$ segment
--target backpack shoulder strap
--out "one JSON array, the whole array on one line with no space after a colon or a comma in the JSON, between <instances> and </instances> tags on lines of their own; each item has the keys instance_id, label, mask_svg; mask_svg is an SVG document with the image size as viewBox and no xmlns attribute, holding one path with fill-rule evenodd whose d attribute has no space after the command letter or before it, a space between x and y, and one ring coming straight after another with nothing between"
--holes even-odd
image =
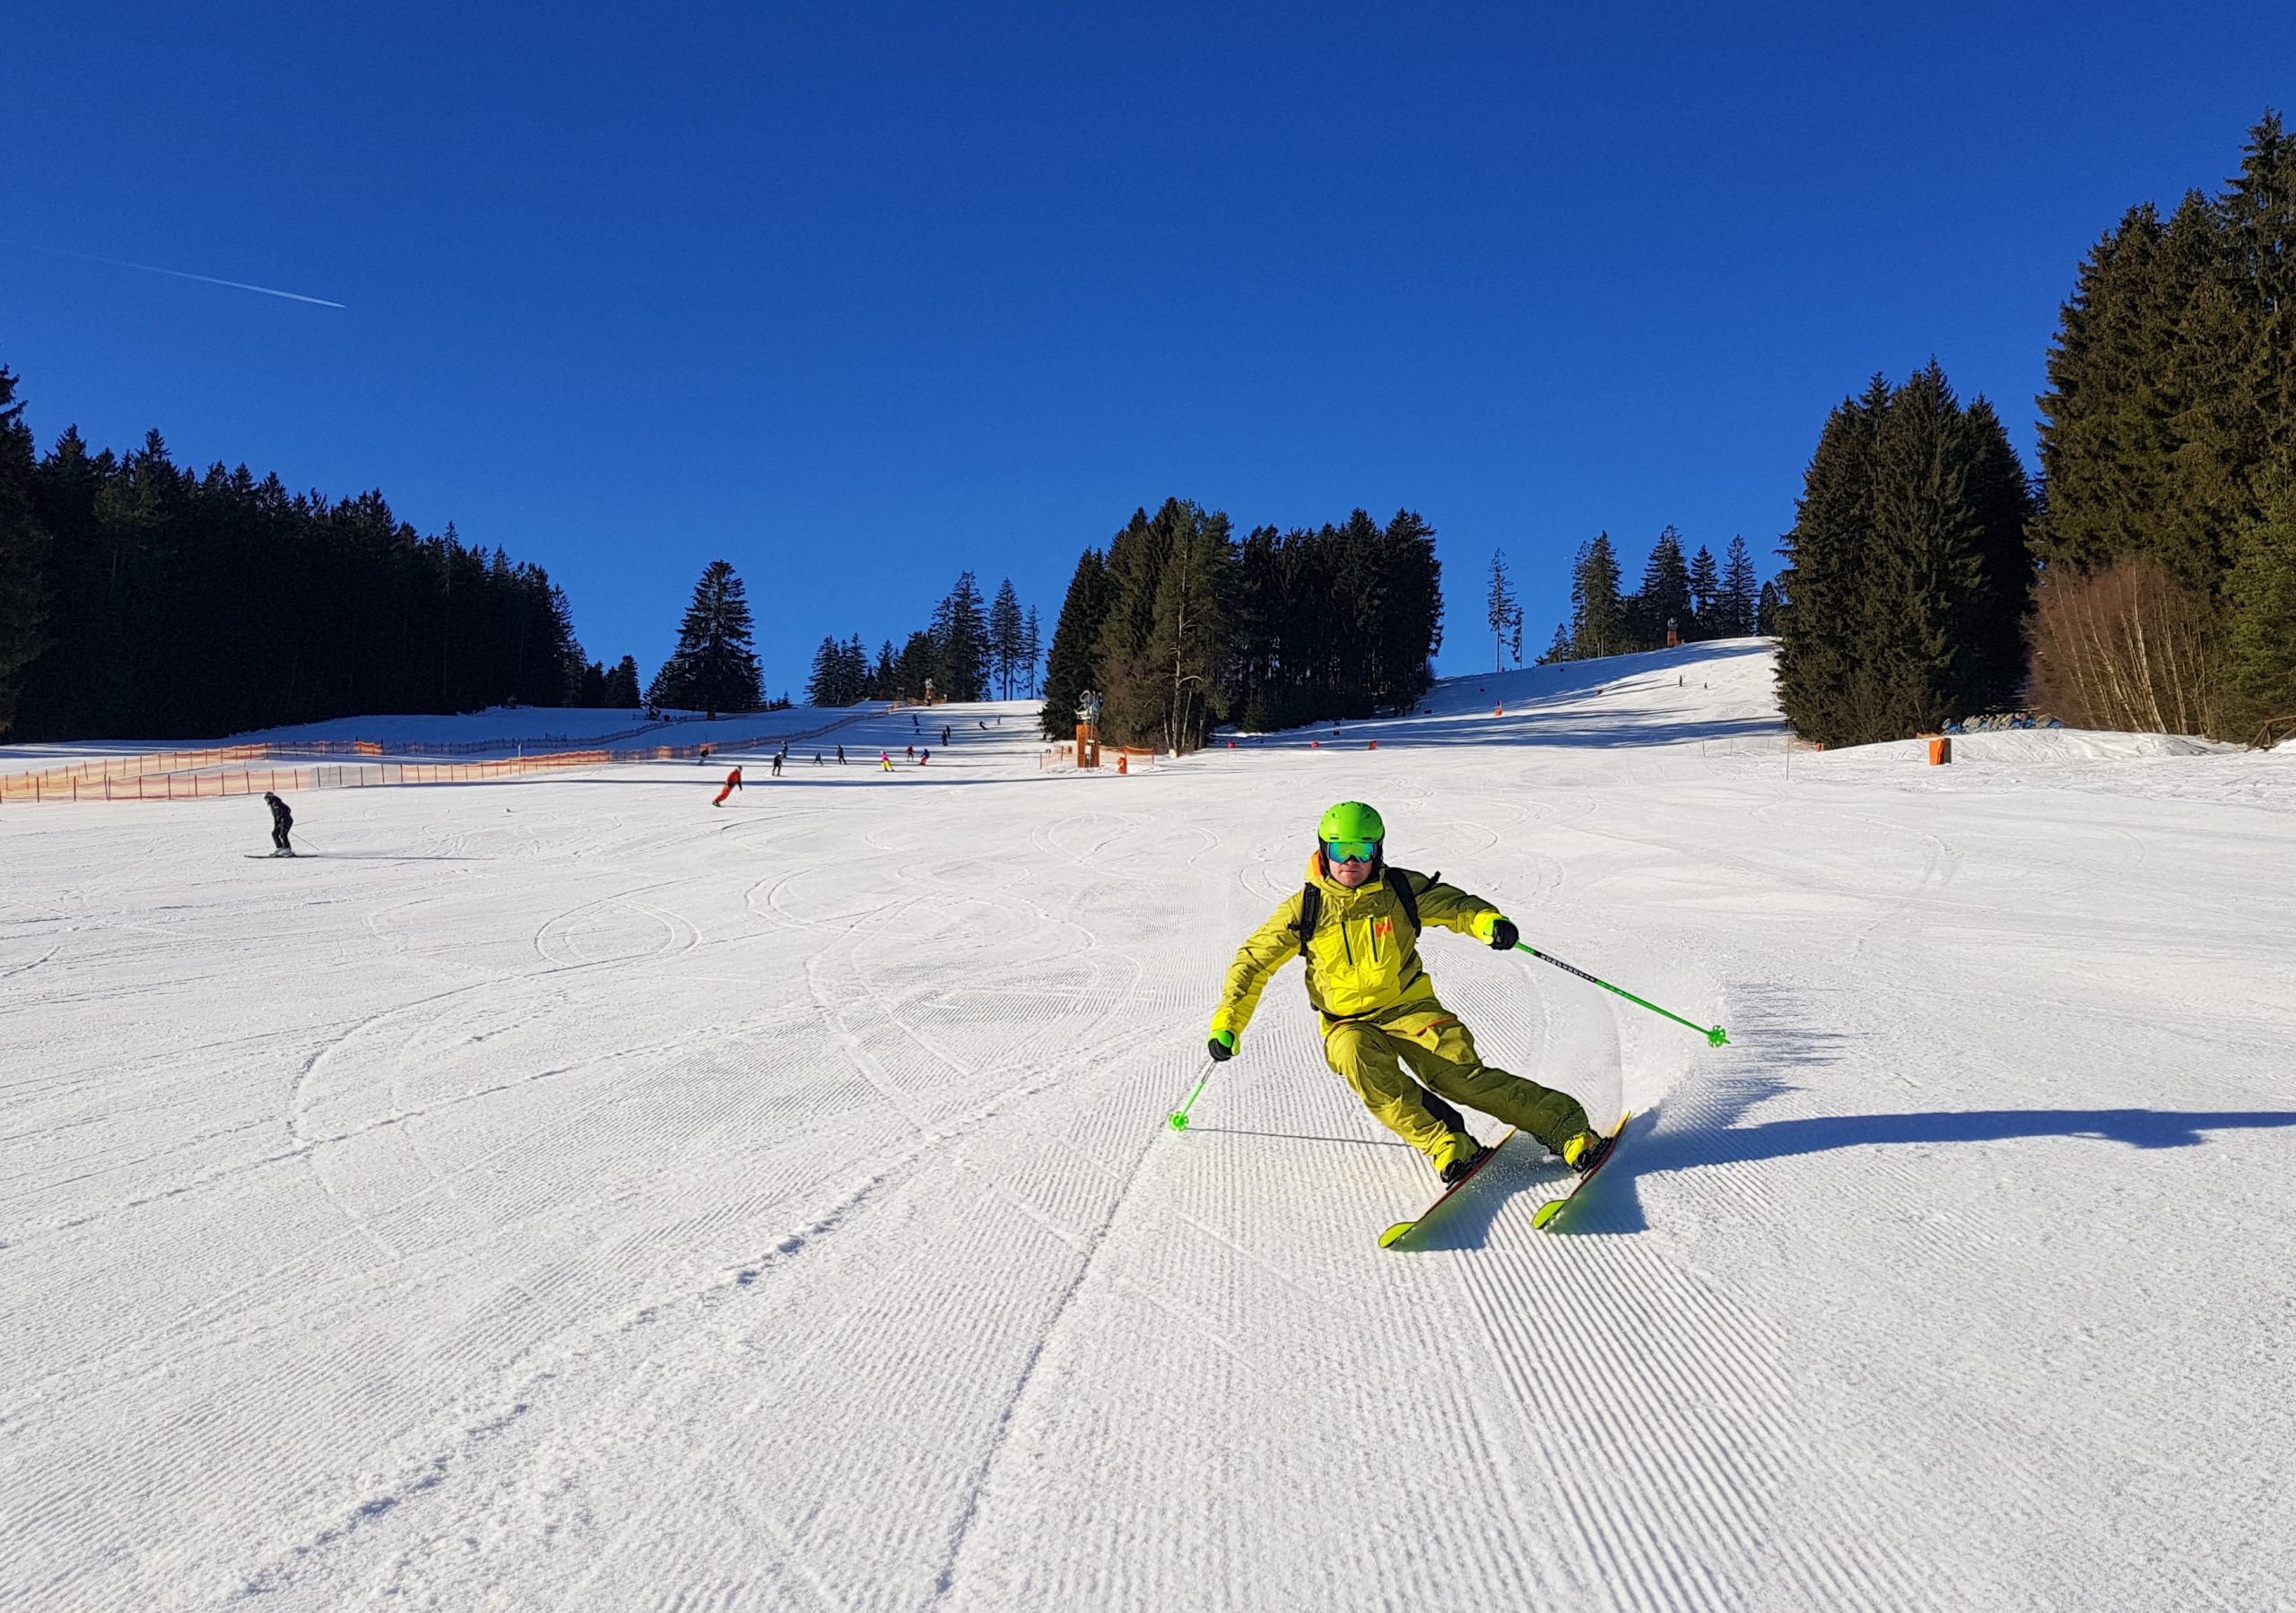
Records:
<instances>
[{"instance_id":1,"label":"backpack shoulder strap","mask_svg":"<svg viewBox=\"0 0 2296 1613\"><path fill-rule=\"evenodd\" d=\"M1404 866L1396 871L1396 904L1403 907L1403 917L1412 921L1412 934L1417 935L1426 925L1419 922L1419 890L1424 890L1434 882L1431 878L1416 890L1412 890L1412 871Z\"/></svg>"},{"instance_id":2,"label":"backpack shoulder strap","mask_svg":"<svg viewBox=\"0 0 2296 1613\"><path fill-rule=\"evenodd\" d=\"M1311 882L1304 885L1298 918L1293 927L1298 936L1300 948L1303 955L1319 918L1321 903L1320 889Z\"/></svg>"},{"instance_id":3,"label":"backpack shoulder strap","mask_svg":"<svg viewBox=\"0 0 2296 1613\"><path fill-rule=\"evenodd\" d=\"M1411 871L1394 869L1392 889L1415 934L1423 930L1417 902L1417 896L1439 881L1439 873L1428 876L1415 876ZM1413 890L1412 881L1414 876L1423 880L1417 892Z\"/></svg>"}]
</instances>

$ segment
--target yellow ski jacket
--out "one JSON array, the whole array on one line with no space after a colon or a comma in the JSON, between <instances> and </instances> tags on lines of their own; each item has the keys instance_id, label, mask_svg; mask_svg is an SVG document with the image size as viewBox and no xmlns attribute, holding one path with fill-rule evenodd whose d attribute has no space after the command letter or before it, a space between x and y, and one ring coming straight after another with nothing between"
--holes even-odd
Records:
<instances>
[{"instance_id":1,"label":"yellow ski jacket","mask_svg":"<svg viewBox=\"0 0 2296 1613\"><path fill-rule=\"evenodd\" d=\"M1308 996L1326 1024L1354 1019L1404 1002L1435 1000L1432 984L1418 957L1417 936L1390 884L1396 880L1409 880L1422 925L1443 927L1486 942L1500 913L1481 898L1410 870L1383 866L1379 876L1352 890L1329 878L1319 853L1309 857L1306 880L1319 889L1321 911L1304 955ZM1296 889L1246 941L1237 954L1209 1028L1240 1035L1251 1019L1267 979L1300 950L1298 924L1304 891Z\"/></svg>"}]
</instances>

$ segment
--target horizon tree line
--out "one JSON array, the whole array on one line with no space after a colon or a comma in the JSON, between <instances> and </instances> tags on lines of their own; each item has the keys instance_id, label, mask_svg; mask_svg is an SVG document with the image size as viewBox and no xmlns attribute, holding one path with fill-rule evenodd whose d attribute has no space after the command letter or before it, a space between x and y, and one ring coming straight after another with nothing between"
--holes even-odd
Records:
<instances>
[{"instance_id":1,"label":"horizon tree line","mask_svg":"<svg viewBox=\"0 0 2296 1613\"><path fill-rule=\"evenodd\" d=\"M454 526L428 537L396 516L379 490L340 499L287 490L278 477L214 464L203 473L176 465L156 429L131 454L91 450L75 428L67 428L45 456L37 455L13 373L0 368L0 733L28 740L215 735L382 711L457 712L504 702L561 705L592 670L576 639L567 599L541 567L464 542Z\"/></svg>"},{"instance_id":2,"label":"horizon tree line","mask_svg":"<svg viewBox=\"0 0 2296 1613\"><path fill-rule=\"evenodd\" d=\"M1022 609L1011 579L1004 579L993 602L984 608L975 574L968 569L935 608L929 626L911 632L897 652L891 638L883 642L873 663L857 633L842 641L825 636L816 651L806 689L810 705L840 707L875 699L913 701L926 698L967 701L1013 698L1016 687L1034 698L1042 655L1036 608Z\"/></svg>"},{"instance_id":3,"label":"horizon tree line","mask_svg":"<svg viewBox=\"0 0 2296 1613\"><path fill-rule=\"evenodd\" d=\"M1781 595L1773 583L1760 582L1743 535L1734 535L1718 566L1707 545L1685 559L1679 531L1669 524L1654 542L1638 590L1621 594L1622 571L1615 546L1605 530L1578 547L1571 563L1571 616L1561 623L1539 665L1664 648L1670 628L1683 643L1770 632ZM1502 554L1494 554L1490 611L1495 623L1504 605L1514 612L1514 656L1520 663L1520 610L1513 605Z\"/></svg>"}]
</instances>

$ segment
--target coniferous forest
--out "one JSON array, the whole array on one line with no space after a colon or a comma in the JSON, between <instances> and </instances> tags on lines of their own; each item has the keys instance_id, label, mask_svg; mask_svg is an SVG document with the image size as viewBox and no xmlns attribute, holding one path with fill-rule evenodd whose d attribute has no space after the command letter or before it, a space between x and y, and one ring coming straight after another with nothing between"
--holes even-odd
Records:
<instances>
[{"instance_id":1,"label":"coniferous forest","mask_svg":"<svg viewBox=\"0 0 2296 1613\"><path fill-rule=\"evenodd\" d=\"M371 712L457 712L509 701L554 707L622 673L634 686L634 663L611 672L583 662L564 596L541 568L463 543L454 530L426 538L396 517L379 491L335 501L217 464L202 473L175 465L156 430L135 453L91 452L76 430L67 430L47 456L36 459L13 376L0 370L0 733L20 740L209 736Z\"/></svg>"},{"instance_id":2,"label":"coniferous forest","mask_svg":"<svg viewBox=\"0 0 2296 1613\"><path fill-rule=\"evenodd\" d=\"M1022 610L1011 580L1003 581L994 602L984 607L975 575L968 570L935 608L929 627L911 632L900 649L884 640L874 661L857 635L842 641L830 635L818 646L806 689L811 705L839 707L867 700L976 700L1034 697L1038 688L1037 668L1042 657L1035 608Z\"/></svg>"},{"instance_id":3,"label":"coniferous forest","mask_svg":"<svg viewBox=\"0 0 2296 1613\"><path fill-rule=\"evenodd\" d=\"M1342 524L1316 529L1257 527L1238 542L1226 516L1172 499L1152 516L1142 508L1106 547L1081 555L1056 626L1046 663L1044 733L1056 739L1073 733L1075 707L1087 688L1103 697L1102 733L1112 741L1183 750L1200 745L1218 720L1257 731L1411 708L1432 683L1431 658L1441 641L1440 571L1431 527L1413 512L1401 511L1383 527L1360 509Z\"/></svg>"},{"instance_id":4,"label":"coniferous forest","mask_svg":"<svg viewBox=\"0 0 2296 1613\"><path fill-rule=\"evenodd\" d=\"M2245 740L2272 719L2296 717L2296 140L2269 113L2251 130L2238 174L2214 197L2192 190L2165 221L2151 204L2132 208L2083 260L2051 354L2039 441L2047 502L2031 533L2042 574L2033 638L2036 691L2071 720L2114 728L2178 726Z\"/></svg>"},{"instance_id":5,"label":"coniferous forest","mask_svg":"<svg viewBox=\"0 0 2296 1613\"><path fill-rule=\"evenodd\" d=\"M1780 700L1796 732L1831 745L1904 737L1961 716L2031 700L2075 726L2198 733L2239 740L2296 723L2296 144L2270 113L2251 130L2239 173L2218 196L2191 191L2166 221L2150 204L2131 209L2082 263L2048 360L2037 483L2029 482L1997 417L1980 397L1963 409L1935 364L1896 388L1880 379L1837 408L1822 432L1787 546L1779 624Z\"/></svg>"}]
</instances>

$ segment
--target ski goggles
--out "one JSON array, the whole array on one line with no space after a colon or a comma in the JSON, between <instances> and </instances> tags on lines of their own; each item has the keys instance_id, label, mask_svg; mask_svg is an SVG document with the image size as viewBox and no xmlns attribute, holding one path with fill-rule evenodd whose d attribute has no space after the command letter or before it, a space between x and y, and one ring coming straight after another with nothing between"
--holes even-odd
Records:
<instances>
[{"instance_id":1,"label":"ski goggles","mask_svg":"<svg viewBox=\"0 0 2296 1613\"><path fill-rule=\"evenodd\" d=\"M1323 843L1326 859L1333 863L1370 863L1378 861L1380 842L1370 840L1327 840Z\"/></svg>"}]
</instances>

